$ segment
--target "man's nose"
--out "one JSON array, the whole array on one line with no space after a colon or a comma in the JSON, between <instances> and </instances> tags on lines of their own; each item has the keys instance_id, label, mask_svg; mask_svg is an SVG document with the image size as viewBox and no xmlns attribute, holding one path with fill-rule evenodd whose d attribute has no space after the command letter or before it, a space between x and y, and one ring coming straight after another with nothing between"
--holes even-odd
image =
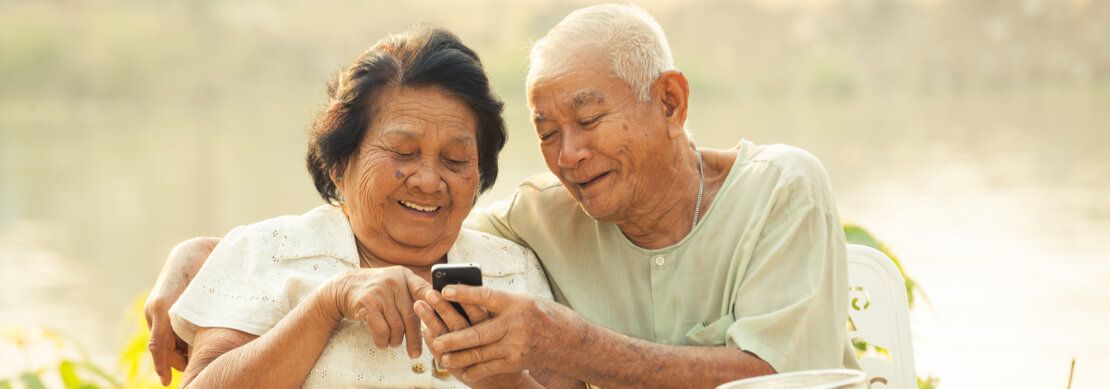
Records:
<instances>
[{"instance_id":1,"label":"man's nose","mask_svg":"<svg viewBox=\"0 0 1110 389\"><path fill-rule=\"evenodd\" d=\"M558 162L560 168L576 168L578 164L587 159L593 154L589 146L589 140L587 135L576 129L570 129L563 132L563 137Z\"/></svg>"}]
</instances>

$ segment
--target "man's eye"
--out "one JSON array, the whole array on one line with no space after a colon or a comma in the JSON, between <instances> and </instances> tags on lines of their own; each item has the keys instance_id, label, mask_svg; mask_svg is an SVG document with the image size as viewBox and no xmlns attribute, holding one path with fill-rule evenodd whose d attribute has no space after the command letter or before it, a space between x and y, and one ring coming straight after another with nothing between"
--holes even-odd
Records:
<instances>
[{"instance_id":1,"label":"man's eye","mask_svg":"<svg viewBox=\"0 0 1110 389\"><path fill-rule=\"evenodd\" d=\"M597 116L589 118L578 121L579 126L584 127L588 127L593 125L597 123L601 116Z\"/></svg>"}]
</instances>

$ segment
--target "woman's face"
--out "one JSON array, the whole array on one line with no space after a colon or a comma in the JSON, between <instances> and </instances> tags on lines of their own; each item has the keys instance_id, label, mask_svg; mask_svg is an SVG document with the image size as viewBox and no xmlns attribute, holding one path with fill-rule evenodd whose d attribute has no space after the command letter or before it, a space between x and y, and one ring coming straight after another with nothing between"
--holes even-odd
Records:
<instances>
[{"instance_id":1,"label":"woman's face","mask_svg":"<svg viewBox=\"0 0 1110 389\"><path fill-rule=\"evenodd\" d=\"M382 92L376 100L372 122L357 150L352 156L337 183L344 196L350 222L359 244L379 260L408 266L427 266L440 260L456 240L462 223L474 204L479 183L477 140L477 119L470 109L458 98L437 87L408 88L394 87Z\"/></svg>"}]
</instances>

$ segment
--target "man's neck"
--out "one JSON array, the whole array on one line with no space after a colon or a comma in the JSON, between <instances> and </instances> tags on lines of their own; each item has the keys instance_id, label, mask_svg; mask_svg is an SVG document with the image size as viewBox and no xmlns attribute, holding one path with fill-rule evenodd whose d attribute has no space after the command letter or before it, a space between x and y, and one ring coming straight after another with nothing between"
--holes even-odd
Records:
<instances>
[{"instance_id":1,"label":"man's neck","mask_svg":"<svg viewBox=\"0 0 1110 389\"><path fill-rule=\"evenodd\" d=\"M683 147L676 153L676 157L668 165L674 169L662 169L658 172L643 172L653 177L653 184L646 186L650 188L661 188L656 192L649 192L637 199L636 203L624 215L613 223L636 245L648 249L658 249L672 245L682 240L691 230L699 185L699 167L695 151L689 147ZM705 203L701 207L704 212Z\"/></svg>"}]
</instances>

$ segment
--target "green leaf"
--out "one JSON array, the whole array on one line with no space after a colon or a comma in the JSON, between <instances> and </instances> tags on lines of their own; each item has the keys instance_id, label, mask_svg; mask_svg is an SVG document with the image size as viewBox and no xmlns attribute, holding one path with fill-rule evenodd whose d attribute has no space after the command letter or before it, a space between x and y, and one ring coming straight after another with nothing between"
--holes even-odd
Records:
<instances>
[{"instance_id":1,"label":"green leaf","mask_svg":"<svg viewBox=\"0 0 1110 389\"><path fill-rule=\"evenodd\" d=\"M843 228L847 243L863 245L873 248L882 252L892 260L898 269L904 279L909 307L914 308L915 297L919 295L928 301L928 298L915 280L906 274L900 259L895 255L883 244L864 228L860 226L852 224L844 224Z\"/></svg>"},{"instance_id":2,"label":"green leaf","mask_svg":"<svg viewBox=\"0 0 1110 389\"><path fill-rule=\"evenodd\" d=\"M24 384L26 388L31 389L46 389L44 385L38 375L39 374L28 372L21 375L20 379Z\"/></svg>"},{"instance_id":3,"label":"green leaf","mask_svg":"<svg viewBox=\"0 0 1110 389\"><path fill-rule=\"evenodd\" d=\"M874 248L881 251L885 251L880 243L865 229L857 225L849 224L844 224L843 227L847 242L851 244L859 244Z\"/></svg>"},{"instance_id":4,"label":"green leaf","mask_svg":"<svg viewBox=\"0 0 1110 389\"><path fill-rule=\"evenodd\" d=\"M60 364L58 370L64 384L67 389L80 389L82 386L82 380L77 376L73 362L69 360L63 360Z\"/></svg>"},{"instance_id":5,"label":"green leaf","mask_svg":"<svg viewBox=\"0 0 1110 389\"><path fill-rule=\"evenodd\" d=\"M106 373L104 370L92 363L87 361L82 362L78 362L76 366L80 367L98 376L103 379L109 383L111 387L119 387L123 385L111 375Z\"/></svg>"},{"instance_id":6,"label":"green leaf","mask_svg":"<svg viewBox=\"0 0 1110 389\"><path fill-rule=\"evenodd\" d=\"M4 379L6 380L0 380L0 389L11 389L12 387L9 379Z\"/></svg>"},{"instance_id":7,"label":"green leaf","mask_svg":"<svg viewBox=\"0 0 1110 389\"><path fill-rule=\"evenodd\" d=\"M918 377L917 379L918 389L936 389L939 385L939 377L929 376L924 378Z\"/></svg>"}]
</instances>

